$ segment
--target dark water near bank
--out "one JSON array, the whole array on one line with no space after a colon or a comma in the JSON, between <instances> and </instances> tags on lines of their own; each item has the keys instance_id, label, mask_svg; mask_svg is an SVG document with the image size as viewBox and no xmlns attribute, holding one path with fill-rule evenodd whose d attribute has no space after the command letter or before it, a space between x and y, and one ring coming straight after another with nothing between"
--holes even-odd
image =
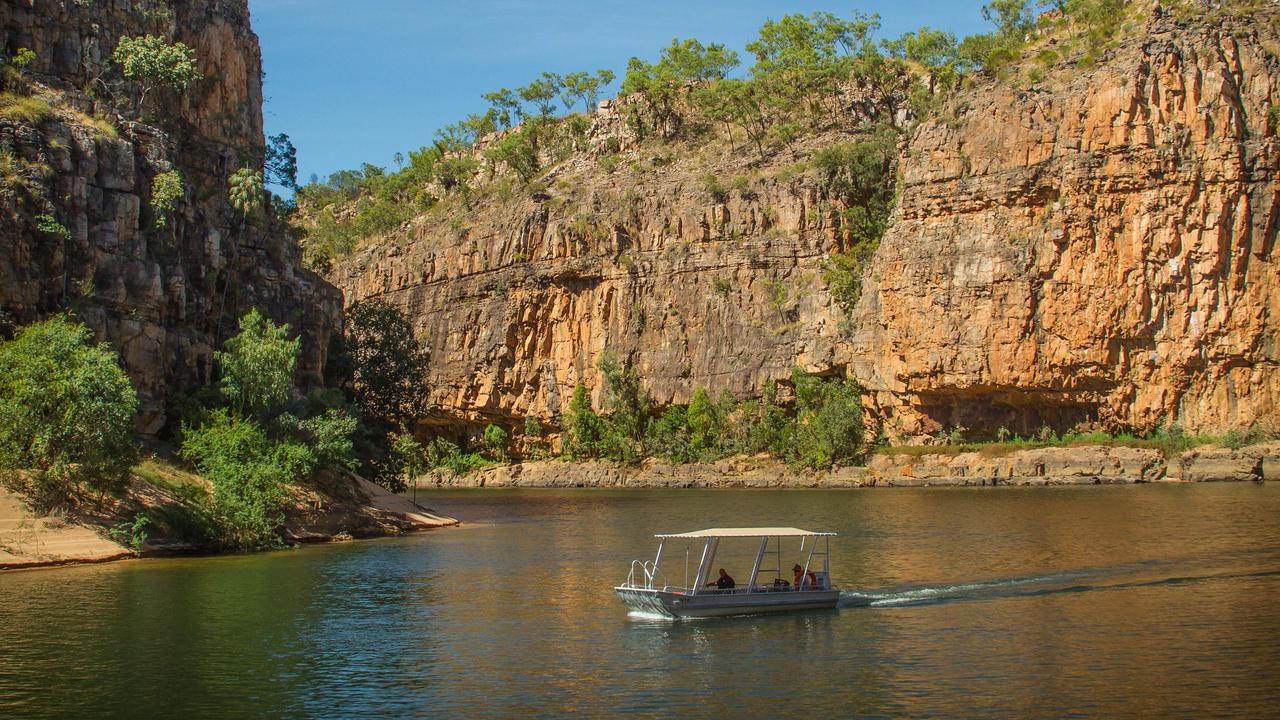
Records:
<instances>
[{"instance_id":1,"label":"dark water near bank","mask_svg":"<svg viewBox=\"0 0 1280 720\"><path fill-rule=\"evenodd\" d=\"M468 526L406 538L243 557L151 561L0 576L0 717L458 717L671 716L826 717L1277 717L1280 706L1280 485L1236 485L843 491L497 491L432 493L429 505L471 521ZM833 578L847 590L841 610L800 615L674 622L629 618L610 592L634 556L652 554L651 533L736 524L787 525L838 530L843 536L833 543ZM723 565L744 580L750 563L722 550ZM668 566L676 582L683 580L683 551Z\"/></svg>"}]
</instances>

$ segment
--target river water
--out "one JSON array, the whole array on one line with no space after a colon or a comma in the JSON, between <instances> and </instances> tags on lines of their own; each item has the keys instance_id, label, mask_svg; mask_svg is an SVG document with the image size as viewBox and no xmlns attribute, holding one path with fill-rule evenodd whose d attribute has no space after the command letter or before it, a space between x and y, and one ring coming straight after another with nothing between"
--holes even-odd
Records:
<instances>
[{"instance_id":1,"label":"river water","mask_svg":"<svg viewBox=\"0 0 1280 720\"><path fill-rule=\"evenodd\" d=\"M1280 717L1280 485L1225 485L819 491L458 491L429 494L427 505L467 520L466 526L407 537L247 556L144 561L0 575L0 718L168 717L181 718L606 717ZM728 525L793 525L842 533L832 544L832 579L845 590L840 610L790 615L673 622L628 616L609 588L624 578L631 558L653 554L651 534ZM734 553L727 540L717 561L742 581L750 572L749 551ZM669 548L668 576L683 581L684 550Z\"/></svg>"}]
</instances>

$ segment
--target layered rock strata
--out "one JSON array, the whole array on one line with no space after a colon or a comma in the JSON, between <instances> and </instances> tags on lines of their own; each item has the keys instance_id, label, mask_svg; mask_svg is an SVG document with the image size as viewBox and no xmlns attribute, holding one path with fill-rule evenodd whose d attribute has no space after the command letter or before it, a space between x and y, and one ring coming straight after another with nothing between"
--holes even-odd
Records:
<instances>
[{"instance_id":1,"label":"layered rock strata","mask_svg":"<svg viewBox=\"0 0 1280 720\"><path fill-rule=\"evenodd\" d=\"M24 72L38 94L53 106L54 114L35 123L0 118L0 149L34 170L23 183L7 184L0 196L0 306L10 327L69 310L119 352L140 396L139 431L148 436L162 430L174 395L211 378L213 352L236 328L236 319L254 305L303 335L300 381L319 384L331 334L341 328L341 296L329 283L302 268L295 243L271 221L265 206L245 218L228 204L228 177L241 167L261 168L263 154L261 60L245 0L85 3L56 0L23 0L0 5L0 30L6 56L28 47L37 57ZM110 57L120 37L146 34L168 36L193 48L203 78L181 94L161 88L152 90L139 114L137 85L124 82ZM152 178L171 169L180 172L186 191L163 227L151 205ZM68 236L40 229L40 214L66 227ZM101 128L104 121L116 126L116 137Z\"/></svg>"},{"instance_id":2,"label":"layered rock strata","mask_svg":"<svg viewBox=\"0 0 1280 720\"><path fill-rule=\"evenodd\" d=\"M901 181L898 209L868 271L857 311L846 320L827 292L821 260L839 247L821 182L793 164L823 145L849 140L857 121L757 163L747 155L689 143L664 154L635 144L610 104L595 119L588 147L553 169L533 196L483 203L452 218L425 216L341 263L330 276L352 300L380 297L405 307L435 358L429 377L436 425L474 429L489 421L517 427L528 414L555 426L576 382L601 390L595 359L608 348L633 365L659 404L687 402L697 385L749 396L796 367L831 375L850 374L866 387L868 412L890 438L919 437L960 428L976 436L1078 427L1147 430L1171 423L1210 434L1276 417L1280 395L1277 359L1276 170L1280 147L1267 113L1277 102L1277 41L1267 8L1252 18L1178 19L1155 8L1143 29L1089 68L1061 61L1040 84L975 79L934 119L909 132L898 163ZM724 182L739 173L750 183L714 198L702 185L709 169ZM609 148L623 151L617 169L605 170L596 162Z\"/></svg>"},{"instance_id":3,"label":"layered rock strata","mask_svg":"<svg viewBox=\"0 0 1280 720\"><path fill-rule=\"evenodd\" d=\"M1280 274L1274 255L1278 215L1276 173L1280 147L1268 109L1276 107L1280 67L1272 25L1259 21L1178 22L1157 12L1146 32L1096 68L1058 73L1041 88L1020 91L998 83L966 95L951 120L926 123L913 134L901 166L904 188L896 215L875 259L856 317L852 361L890 435L920 435L955 426L1029 433L1044 425L1060 428L1083 422L1110 428L1148 429L1174 421L1199 432L1219 432L1275 417L1280 407L1277 340Z\"/></svg>"}]
</instances>

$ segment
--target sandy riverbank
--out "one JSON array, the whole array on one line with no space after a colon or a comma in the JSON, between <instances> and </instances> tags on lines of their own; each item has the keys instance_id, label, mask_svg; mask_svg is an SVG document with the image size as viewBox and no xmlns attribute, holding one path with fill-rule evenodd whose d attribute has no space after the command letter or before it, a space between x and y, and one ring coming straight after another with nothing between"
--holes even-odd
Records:
<instances>
[{"instance_id":1,"label":"sandy riverbank","mask_svg":"<svg viewBox=\"0 0 1280 720\"><path fill-rule=\"evenodd\" d=\"M171 499L164 490L135 478L124 498L71 518L35 516L15 494L0 487L0 571L78 564L100 563L131 558L202 552L201 548L166 537L150 537L136 552L109 537L109 529L131 517L130 513L154 509ZM296 487L286 508L285 540L291 543L327 542L397 535L459 524L458 520L414 505L410 500L360 478L330 482L334 487Z\"/></svg>"}]
</instances>

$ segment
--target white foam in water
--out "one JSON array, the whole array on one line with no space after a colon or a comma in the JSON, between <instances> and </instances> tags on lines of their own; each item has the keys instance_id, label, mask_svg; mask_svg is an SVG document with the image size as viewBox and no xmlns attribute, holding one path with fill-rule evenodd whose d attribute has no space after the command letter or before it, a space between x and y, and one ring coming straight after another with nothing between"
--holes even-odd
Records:
<instances>
[{"instance_id":1,"label":"white foam in water","mask_svg":"<svg viewBox=\"0 0 1280 720\"><path fill-rule=\"evenodd\" d=\"M674 621L676 618L658 613L647 612L643 611L632 610L628 612L628 617L636 620L659 621Z\"/></svg>"},{"instance_id":2,"label":"white foam in water","mask_svg":"<svg viewBox=\"0 0 1280 720\"><path fill-rule=\"evenodd\" d=\"M1021 578L908 589L889 593L843 592L840 605L844 607L882 607L926 602L945 598L952 595L979 592L985 590L998 590L1002 588L1059 581L1082 577L1086 574L1077 572ZM999 593L990 593L993 597Z\"/></svg>"}]
</instances>

